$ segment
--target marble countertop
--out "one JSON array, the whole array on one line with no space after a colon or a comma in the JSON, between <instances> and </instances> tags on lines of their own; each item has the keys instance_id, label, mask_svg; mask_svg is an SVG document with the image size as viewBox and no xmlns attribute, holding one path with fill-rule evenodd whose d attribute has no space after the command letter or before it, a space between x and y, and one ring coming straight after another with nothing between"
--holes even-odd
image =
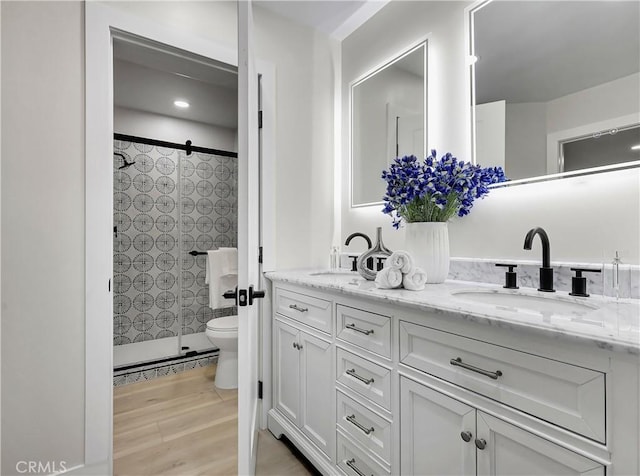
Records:
<instances>
[{"instance_id":1,"label":"marble countertop","mask_svg":"<svg viewBox=\"0 0 640 476\"><path fill-rule=\"evenodd\" d=\"M377 289L373 281L367 281L356 272L307 269L269 272L265 274L269 280L301 285L323 291L337 291L343 294L421 310L444 313L473 322L518 330L527 330L554 337L593 343L599 348L636 355L640 355L640 301L633 299L616 299L593 295L587 298L574 297L565 292L544 293L532 288L521 288L517 290L507 290L498 285L452 280L448 280L441 284L428 284L423 291L411 291L403 289ZM475 301L473 295L458 295L468 291L481 293L484 300L491 300L486 294L519 294L545 300L532 304L529 308ZM566 307L566 303L576 303L588 307L579 312L561 310L557 312L553 303ZM539 307L546 307L552 311L540 311Z\"/></svg>"}]
</instances>

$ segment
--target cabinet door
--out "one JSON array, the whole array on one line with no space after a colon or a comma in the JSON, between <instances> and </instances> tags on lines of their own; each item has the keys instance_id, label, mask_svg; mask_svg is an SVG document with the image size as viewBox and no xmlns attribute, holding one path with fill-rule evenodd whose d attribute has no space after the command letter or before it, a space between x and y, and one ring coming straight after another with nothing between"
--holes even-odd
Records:
<instances>
[{"instance_id":1,"label":"cabinet door","mask_svg":"<svg viewBox=\"0 0 640 476\"><path fill-rule=\"evenodd\" d=\"M300 371L298 341L298 330L276 319L274 327L274 378L275 406L279 410L295 424L299 426L300 384Z\"/></svg>"},{"instance_id":2,"label":"cabinet door","mask_svg":"<svg viewBox=\"0 0 640 476\"><path fill-rule=\"evenodd\" d=\"M434 390L402 377L401 382L400 409L401 475L455 475L476 476L475 448L474 443L475 436L475 409ZM469 441L465 441L462 437L463 432Z\"/></svg>"},{"instance_id":3,"label":"cabinet door","mask_svg":"<svg viewBox=\"0 0 640 476\"><path fill-rule=\"evenodd\" d=\"M332 371L332 356L330 343L301 331L299 336L300 350L300 361L301 371L300 375L301 395L300 428L325 454L331 456L335 432L335 414L332 410L335 398Z\"/></svg>"},{"instance_id":4,"label":"cabinet door","mask_svg":"<svg viewBox=\"0 0 640 476\"><path fill-rule=\"evenodd\" d=\"M604 466L526 431L482 412L478 411L477 420L477 438L483 440L485 444L484 448L477 451L478 476L493 475L559 476L564 475L605 475Z\"/></svg>"}]
</instances>

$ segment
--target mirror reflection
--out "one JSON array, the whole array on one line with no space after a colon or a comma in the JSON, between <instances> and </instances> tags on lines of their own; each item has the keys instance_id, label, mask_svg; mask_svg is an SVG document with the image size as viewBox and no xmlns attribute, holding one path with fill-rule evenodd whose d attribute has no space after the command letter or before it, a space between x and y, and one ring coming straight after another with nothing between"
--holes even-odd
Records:
<instances>
[{"instance_id":1,"label":"mirror reflection","mask_svg":"<svg viewBox=\"0 0 640 476\"><path fill-rule=\"evenodd\" d=\"M385 188L381 173L395 157L412 154L424 158L426 139L426 41L397 57L351 85L351 190L352 206L363 206L381 203Z\"/></svg>"},{"instance_id":2,"label":"mirror reflection","mask_svg":"<svg viewBox=\"0 0 640 476\"><path fill-rule=\"evenodd\" d=\"M614 167L635 165L640 159L640 120L640 2L612 1L488 1L470 12L471 30L472 77L475 161L485 166L500 165L511 180L526 179L554 174L581 171L585 173L601 171L603 166Z\"/></svg>"}]
</instances>

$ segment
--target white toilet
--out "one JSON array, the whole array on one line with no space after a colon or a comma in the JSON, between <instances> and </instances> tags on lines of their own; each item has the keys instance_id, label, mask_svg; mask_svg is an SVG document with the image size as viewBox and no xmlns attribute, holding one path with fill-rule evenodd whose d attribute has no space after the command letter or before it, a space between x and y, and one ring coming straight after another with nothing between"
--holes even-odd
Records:
<instances>
[{"instance_id":1,"label":"white toilet","mask_svg":"<svg viewBox=\"0 0 640 476\"><path fill-rule=\"evenodd\" d=\"M234 315L212 319L207 322L206 335L213 344L219 348L219 352L216 372L214 384L217 388L224 389L235 389L238 385L238 367L237 363L238 355L238 315Z\"/></svg>"}]
</instances>

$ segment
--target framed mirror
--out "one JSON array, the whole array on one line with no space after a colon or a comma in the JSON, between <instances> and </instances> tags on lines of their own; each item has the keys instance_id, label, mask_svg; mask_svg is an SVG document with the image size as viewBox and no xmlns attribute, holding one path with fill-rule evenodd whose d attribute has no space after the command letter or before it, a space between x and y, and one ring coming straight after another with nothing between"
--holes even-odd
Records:
<instances>
[{"instance_id":1,"label":"framed mirror","mask_svg":"<svg viewBox=\"0 0 640 476\"><path fill-rule=\"evenodd\" d=\"M472 148L475 162L484 166L502 166L511 184L592 173L640 165L640 1L492 1L480 1L469 9L469 48L471 68Z\"/></svg>"},{"instance_id":2,"label":"framed mirror","mask_svg":"<svg viewBox=\"0 0 640 476\"><path fill-rule=\"evenodd\" d=\"M350 84L350 152L351 174L351 206L355 207L381 204L385 191L385 184L381 177L382 170L387 168L395 157L412 154L423 159L425 155L427 136L427 42L423 41Z\"/></svg>"}]
</instances>

